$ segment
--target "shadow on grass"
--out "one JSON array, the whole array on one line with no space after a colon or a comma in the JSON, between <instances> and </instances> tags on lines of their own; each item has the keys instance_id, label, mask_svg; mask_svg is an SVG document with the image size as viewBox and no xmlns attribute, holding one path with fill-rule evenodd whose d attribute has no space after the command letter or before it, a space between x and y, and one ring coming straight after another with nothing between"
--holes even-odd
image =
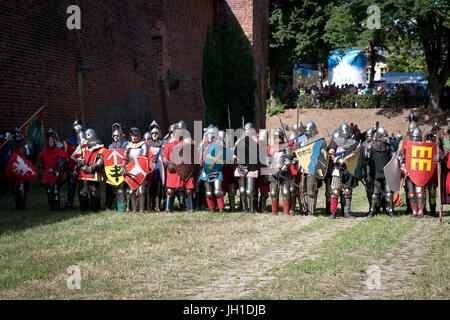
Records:
<instances>
[{"instance_id":1,"label":"shadow on grass","mask_svg":"<svg viewBox=\"0 0 450 320\"><path fill-rule=\"evenodd\" d=\"M39 185L36 181L31 184L27 195L26 210L15 210L15 204L14 197L10 195L9 191L7 195L0 195L0 235L6 232L18 231L39 226L57 223L69 219L84 215L95 214L91 212L83 212L79 211L77 198L75 201L73 209L64 209L64 203L67 198L66 191L68 185L64 185L61 194L61 205L63 208L61 211L51 211L48 206L46 193L44 187ZM102 201L105 199L103 194Z\"/></svg>"}]
</instances>

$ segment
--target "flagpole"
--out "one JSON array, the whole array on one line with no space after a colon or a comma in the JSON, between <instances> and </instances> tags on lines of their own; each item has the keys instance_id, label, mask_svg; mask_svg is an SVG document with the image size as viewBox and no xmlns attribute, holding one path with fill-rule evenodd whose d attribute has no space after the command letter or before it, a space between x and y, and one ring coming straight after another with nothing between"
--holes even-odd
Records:
<instances>
[{"instance_id":1,"label":"flagpole","mask_svg":"<svg viewBox=\"0 0 450 320\"><path fill-rule=\"evenodd\" d=\"M45 104L27 120L23 125L18 128L21 129L27 125L29 121L30 121L41 111L48 105L46 104ZM12 134L0 147L1 148L12 139L15 135L16 134Z\"/></svg>"}]
</instances>

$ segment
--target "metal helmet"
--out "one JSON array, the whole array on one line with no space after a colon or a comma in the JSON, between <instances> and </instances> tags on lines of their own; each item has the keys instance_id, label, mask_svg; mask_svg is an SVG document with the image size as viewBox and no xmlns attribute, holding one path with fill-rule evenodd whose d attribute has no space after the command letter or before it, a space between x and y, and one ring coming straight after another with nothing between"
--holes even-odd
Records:
<instances>
[{"instance_id":1,"label":"metal helmet","mask_svg":"<svg viewBox=\"0 0 450 320\"><path fill-rule=\"evenodd\" d=\"M24 135L24 131L23 130L19 128L15 128L15 136L18 137L22 137L23 139Z\"/></svg>"},{"instance_id":2,"label":"metal helmet","mask_svg":"<svg viewBox=\"0 0 450 320\"><path fill-rule=\"evenodd\" d=\"M297 123L292 126L292 130L299 136L303 135L305 132L305 128L302 122L299 122Z\"/></svg>"},{"instance_id":3,"label":"metal helmet","mask_svg":"<svg viewBox=\"0 0 450 320\"><path fill-rule=\"evenodd\" d=\"M411 121L408 127L408 134L412 134L413 130L417 127L417 123L415 121Z\"/></svg>"},{"instance_id":4,"label":"metal helmet","mask_svg":"<svg viewBox=\"0 0 450 320\"><path fill-rule=\"evenodd\" d=\"M439 127L438 123L434 123L433 127L432 127L431 131L434 135L438 133L438 132L441 128Z\"/></svg>"},{"instance_id":5,"label":"metal helmet","mask_svg":"<svg viewBox=\"0 0 450 320\"><path fill-rule=\"evenodd\" d=\"M249 122L244 125L244 133L247 135L255 135L256 133L256 131L255 131L253 123Z\"/></svg>"},{"instance_id":6,"label":"metal helmet","mask_svg":"<svg viewBox=\"0 0 450 320\"><path fill-rule=\"evenodd\" d=\"M210 143L214 142L215 138L216 132L213 125L213 127L209 126L205 134L205 140Z\"/></svg>"},{"instance_id":7,"label":"metal helmet","mask_svg":"<svg viewBox=\"0 0 450 320\"><path fill-rule=\"evenodd\" d=\"M222 130L221 130L219 131L218 132L218 139L222 140L220 141L225 141L226 137L226 132Z\"/></svg>"},{"instance_id":8,"label":"metal helmet","mask_svg":"<svg viewBox=\"0 0 450 320\"><path fill-rule=\"evenodd\" d=\"M173 133L177 126L177 124L175 123L171 125L168 130L170 132L168 133Z\"/></svg>"},{"instance_id":9,"label":"metal helmet","mask_svg":"<svg viewBox=\"0 0 450 320\"><path fill-rule=\"evenodd\" d=\"M342 123L340 127L339 128L339 134L340 138L346 139L350 138L352 133L351 131L351 127L346 123Z\"/></svg>"},{"instance_id":10,"label":"metal helmet","mask_svg":"<svg viewBox=\"0 0 450 320\"><path fill-rule=\"evenodd\" d=\"M141 138L141 133L139 129L135 127L134 127L130 129L130 136L138 136L140 140Z\"/></svg>"},{"instance_id":11,"label":"metal helmet","mask_svg":"<svg viewBox=\"0 0 450 320\"><path fill-rule=\"evenodd\" d=\"M285 136L283 130L280 128L276 128L278 129L274 130L273 135L272 133L274 141L277 136L280 140L284 141L285 140Z\"/></svg>"},{"instance_id":12,"label":"metal helmet","mask_svg":"<svg viewBox=\"0 0 450 320\"><path fill-rule=\"evenodd\" d=\"M150 141L151 139L151 135L150 131L148 131L144 133L144 138L143 136L144 141Z\"/></svg>"},{"instance_id":13,"label":"metal helmet","mask_svg":"<svg viewBox=\"0 0 450 320\"><path fill-rule=\"evenodd\" d=\"M92 147L98 144L101 144L101 140L98 137L94 129L90 128L89 127L86 131L86 135L87 143L88 147Z\"/></svg>"},{"instance_id":14,"label":"metal helmet","mask_svg":"<svg viewBox=\"0 0 450 320\"><path fill-rule=\"evenodd\" d=\"M386 138L388 134L386 129L382 126L379 126L375 134L376 140L381 141Z\"/></svg>"},{"instance_id":15,"label":"metal helmet","mask_svg":"<svg viewBox=\"0 0 450 320\"><path fill-rule=\"evenodd\" d=\"M155 127L151 129L150 134L151 136L153 133L157 133L159 137L160 135L161 137L161 132L159 127Z\"/></svg>"},{"instance_id":16,"label":"metal helmet","mask_svg":"<svg viewBox=\"0 0 450 320\"><path fill-rule=\"evenodd\" d=\"M161 130L157 122L155 120L150 124L149 128L150 130L150 134L157 133L159 137L160 135L161 137Z\"/></svg>"},{"instance_id":17,"label":"metal helmet","mask_svg":"<svg viewBox=\"0 0 450 320\"><path fill-rule=\"evenodd\" d=\"M319 133L318 132L316 125L313 121L308 121L305 126L305 136L308 138L310 138L315 135Z\"/></svg>"},{"instance_id":18,"label":"metal helmet","mask_svg":"<svg viewBox=\"0 0 450 320\"><path fill-rule=\"evenodd\" d=\"M372 141L373 139L373 128L369 128L366 132L366 133L365 137L366 141Z\"/></svg>"},{"instance_id":19,"label":"metal helmet","mask_svg":"<svg viewBox=\"0 0 450 320\"><path fill-rule=\"evenodd\" d=\"M412 131L412 141L418 142L422 141L422 132L420 128L419 127L415 127Z\"/></svg>"},{"instance_id":20,"label":"metal helmet","mask_svg":"<svg viewBox=\"0 0 450 320\"><path fill-rule=\"evenodd\" d=\"M339 129L335 129L332 134L332 139L334 140L339 138L340 136Z\"/></svg>"},{"instance_id":21,"label":"metal helmet","mask_svg":"<svg viewBox=\"0 0 450 320\"><path fill-rule=\"evenodd\" d=\"M12 135L10 132L6 132L4 137L7 141Z\"/></svg>"},{"instance_id":22,"label":"metal helmet","mask_svg":"<svg viewBox=\"0 0 450 320\"><path fill-rule=\"evenodd\" d=\"M418 117L417 119L416 113L411 111L408 117L410 123L411 122L413 121L417 123L418 121Z\"/></svg>"},{"instance_id":23,"label":"metal helmet","mask_svg":"<svg viewBox=\"0 0 450 320\"><path fill-rule=\"evenodd\" d=\"M288 138L288 142L289 142L293 141L296 137L295 133L293 132L291 132Z\"/></svg>"},{"instance_id":24,"label":"metal helmet","mask_svg":"<svg viewBox=\"0 0 450 320\"><path fill-rule=\"evenodd\" d=\"M187 129L186 123L182 120L180 120L177 124L176 130L177 129Z\"/></svg>"}]
</instances>

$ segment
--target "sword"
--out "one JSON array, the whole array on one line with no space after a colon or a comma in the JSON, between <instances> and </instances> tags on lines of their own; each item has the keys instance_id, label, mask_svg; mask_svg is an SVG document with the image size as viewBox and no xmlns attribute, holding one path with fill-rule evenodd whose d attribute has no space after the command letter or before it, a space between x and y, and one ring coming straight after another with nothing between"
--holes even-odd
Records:
<instances>
[{"instance_id":1,"label":"sword","mask_svg":"<svg viewBox=\"0 0 450 320\"><path fill-rule=\"evenodd\" d=\"M384 191L382 191L374 182L374 187L376 187L379 192L385 197L386 197L386 195ZM373 192L370 190L369 189L363 181L364 180L360 180L360 181L368 192L371 193Z\"/></svg>"}]
</instances>

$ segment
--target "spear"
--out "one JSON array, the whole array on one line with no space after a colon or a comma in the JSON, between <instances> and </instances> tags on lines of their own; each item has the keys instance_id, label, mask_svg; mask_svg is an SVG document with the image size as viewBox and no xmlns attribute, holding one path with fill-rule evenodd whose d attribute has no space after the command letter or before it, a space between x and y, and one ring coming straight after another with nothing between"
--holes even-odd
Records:
<instances>
[{"instance_id":1,"label":"spear","mask_svg":"<svg viewBox=\"0 0 450 320\"><path fill-rule=\"evenodd\" d=\"M231 125L230 110L228 105L228 121L229 129L233 128L231 126Z\"/></svg>"}]
</instances>

